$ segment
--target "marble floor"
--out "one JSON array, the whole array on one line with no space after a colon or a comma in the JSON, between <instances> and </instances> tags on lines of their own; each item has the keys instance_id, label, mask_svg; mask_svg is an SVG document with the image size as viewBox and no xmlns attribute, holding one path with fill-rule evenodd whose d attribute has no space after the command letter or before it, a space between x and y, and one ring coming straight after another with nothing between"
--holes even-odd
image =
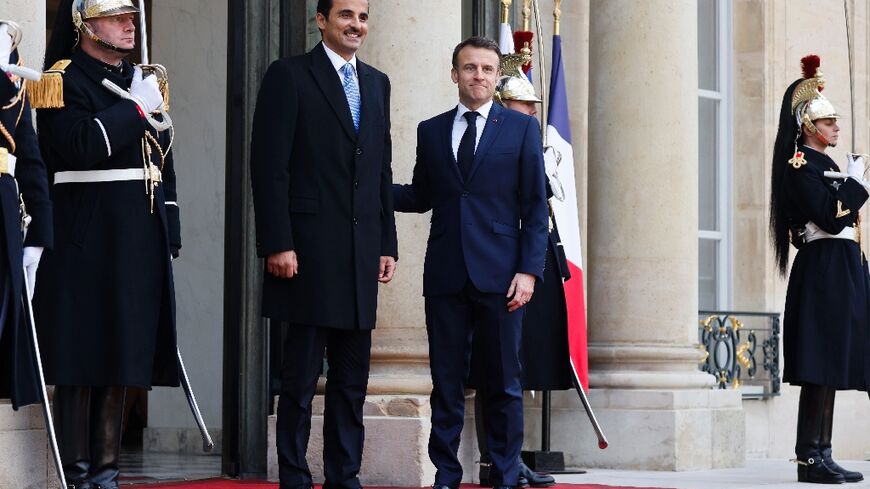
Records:
<instances>
[{"instance_id":1,"label":"marble floor","mask_svg":"<svg viewBox=\"0 0 870 489\"><path fill-rule=\"evenodd\" d=\"M743 468L699 471L669 472L608 470L598 469L589 469L587 474L579 475L556 475L557 482L562 483L591 484L653 488L690 489L805 489L819 486L796 482L796 468L794 464L782 459L749 459ZM870 461L840 461L839 463L846 468L863 472L866 477L864 481L841 486L849 489L870 488Z\"/></svg>"},{"instance_id":2,"label":"marble floor","mask_svg":"<svg viewBox=\"0 0 870 489\"><path fill-rule=\"evenodd\" d=\"M173 481L206 479L221 476L221 455L195 455L133 451L123 451L120 459L121 473L121 483L125 485L141 483L149 483Z\"/></svg>"}]
</instances>

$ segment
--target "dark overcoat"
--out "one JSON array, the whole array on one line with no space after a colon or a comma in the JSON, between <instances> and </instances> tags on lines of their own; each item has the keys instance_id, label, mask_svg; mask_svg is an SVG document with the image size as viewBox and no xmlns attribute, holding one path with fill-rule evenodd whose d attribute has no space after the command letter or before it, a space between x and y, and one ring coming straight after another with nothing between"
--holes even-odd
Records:
<instances>
[{"instance_id":1,"label":"dark overcoat","mask_svg":"<svg viewBox=\"0 0 870 489\"><path fill-rule=\"evenodd\" d=\"M52 184L50 190L54 208L55 248L43 257L38 275L35 305L40 342L43 350L46 379L49 384L96 386L133 386L149 388L153 385L177 386L175 303L171 259L182 245L171 150L163 162L163 182L156 189L153 213L143 180L133 181ZM146 130L159 139L164 150L168 147L168 131L158 134L147 123L133 102L121 99L100 84L104 78L129 89L134 67L125 61L119 72L80 51L75 51L63 77L64 108L38 110L39 139L50 177L61 171L143 168L142 143ZM156 150L151 157L156 166L162 164Z\"/></svg>"},{"instance_id":2,"label":"dark overcoat","mask_svg":"<svg viewBox=\"0 0 870 489\"><path fill-rule=\"evenodd\" d=\"M6 305L6 316L0 337L0 397L11 399L14 408L39 402L40 394L31 332L25 324L22 305L23 290L21 215L19 205L19 192L23 198L28 213L32 218L24 245L47 248L52 247L52 209L48 194L45 166L41 157L32 122L29 100L20 97L9 107L0 111L0 122L9 134L15 146L4 136L0 136L0 146L5 148L17 158L16 179L6 174L0 176L0 211L2 215L2 234L0 275L2 298ZM8 106L21 87L13 83L0 71L0 106ZM11 63L17 62L17 52L12 54Z\"/></svg>"},{"instance_id":3,"label":"dark overcoat","mask_svg":"<svg viewBox=\"0 0 870 489\"><path fill-rule=\"evenodd\" d=\"M291 279L283 279L264 272L262 308L265 317L292 323L342 329L373 329L376 321L379 264L381 256L398 257L391 188L390 85L386 75L357 59L357 69L361 99L360 130L357 134L340 80L322 45L318 45L307 54L278 60L269 67L262 83L254 116L251 147L251 173L256 222L258 256L263 257L293 249L298 256L299 274Z\"/></svg>"},{"instance_id":4,"label":"dark overcoat","mask_svg":"<svg viewBox=\"0 0 870 489\"><path fill-rule=\"evenodd\" d=\"M784 315L784 381L797 385L808 383L847 389L867 390L870 379L870 277L859 244L852 239L817 239L800 246L790 271ZM824 176L825 171L840 171L834 161L825 154L803 146L807 163L797 168L788 167L782 182L783 205L791 229L802 228L809 221L825 232L834 235L856 224L858 212L868 197L867 191L854 179L832 179Z\"/></svg>"}]
</instances>

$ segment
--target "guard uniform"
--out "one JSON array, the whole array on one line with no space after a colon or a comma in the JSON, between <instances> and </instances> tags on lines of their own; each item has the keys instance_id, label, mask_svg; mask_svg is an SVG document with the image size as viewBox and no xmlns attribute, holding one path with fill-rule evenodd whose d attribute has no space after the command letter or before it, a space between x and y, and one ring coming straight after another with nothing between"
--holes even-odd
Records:
<instances>
[{"instance_id":1,"label":"guard uniform","mask_svg":"<svg viewBox=\"0 0 870 489\"><path fill-rule=\"evenodd\" d=\"M869 197L864 176L866 166L859 161L850 162L848 177L829 178L824 172L840 172L836 163L821 150L828 147L839 116L830 102L821 92L825 83L818 56L811 55L802 59L803 77L790 84L784 96L772 163L771 210L771 237L780 273L785 275L791 243L798 249L789 277L784 316L784 381L801 386L795 449L798 481L825 484L861 481L863 474L842 468L833 460L831 438L836 390L852 389L867 390L870 377L870 276L859 242L859 211ZM819 121L825 121L825 131L820 130Z\"/></svg>"},{"instance_id":2,"label":"guard uniform","mask_svg":"<svg viewBox=\"0 0 870 489\"><path fill-rule=\"evenodd\" d=\"M41 394L36 371L36 361L32 335L25 322L22 301L24 290L24 278L22 264L23 246L50 248L52 244L52 207L48 195L45 165L42 160L32 122L30 104L27 98L27 82L0 71L0 158L0 212L3 221L0 230L0 398L10 398L15 409L25 405L39 403ZM27 230L26 240L22 243L22 211L20 203L22 198L31 220ZM18 51L14 51L9 64L18 64Z\"/></svg>"},{"instance_id":3,"label":"guard uniform","mask_svg":"<svg viewBox=\"0 0 870 489\"><path fill-rule=\"evenodd\" d=\"M86 20L139 12L130 0L67 0L60 10L46 57L46 71L36 100L39 139L51 181L50 194L54 204L55 248L44 256L39 272L34 303L47 383L57 385L54 403L59 445L67 479L75 488L116 489L119 472L118 462L126 387L179 386L179 373L176 352L175 300L171 260L181 247L170 130L156 131L139 104L107 89L104 80L130 91L135 67L124 59L119 66L108 65L90 56L76 41L87 36L101 47L128 53L99 39L89 28Z\"/></svg>"}]
</instances>

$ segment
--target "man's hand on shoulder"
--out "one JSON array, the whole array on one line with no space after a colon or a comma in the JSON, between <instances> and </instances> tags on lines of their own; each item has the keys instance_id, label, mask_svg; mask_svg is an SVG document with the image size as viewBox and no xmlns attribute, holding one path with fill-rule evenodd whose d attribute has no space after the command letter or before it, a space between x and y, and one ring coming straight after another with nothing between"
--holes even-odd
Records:
<instances>
[{"instance_id":1,"label":"man's hand on shoulder","mask_svg":"<svg viewBox=\"0 0 870 489\"><path fill-rule=\"evenodd\" d=\"M292 278L299 273L297 256L295 251L288 251L280 252L269 256L266 263L268 272L277 277L289 279Z\"/></svg>"},{"instance_id":2,"label":"man's hand on shoulder","mask_svg":"<svg viewBox=\"0 0 870 489\"><path fill-rule=\"evenodd\" d=\"M380 261L378 281L381 283L388 283L391 281L396 270L397 264L395 258L391 256L381 256Z\"/></svg>"},{"instance_id":3,"label":"man's hand on shoulder","mask_svg":"<svg viewBox=\"0 0 870 489\"><path fill-rule=\"evenodd\" d=\"M523 273L517 273L513 279L507 294L507 298L512 298L507 305L509 312L513 312L522 307L530 300L533 293L536 279L534 275Z\"/></svg>"}]
</instances>

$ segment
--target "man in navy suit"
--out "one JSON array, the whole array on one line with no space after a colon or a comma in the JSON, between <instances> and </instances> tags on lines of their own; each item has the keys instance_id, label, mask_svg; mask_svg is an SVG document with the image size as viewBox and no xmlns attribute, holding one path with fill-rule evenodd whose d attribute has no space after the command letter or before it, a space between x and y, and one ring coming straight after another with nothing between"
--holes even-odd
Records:
<instances>
[{"instance_id":1,"label":"man in navy suit","mask_svg":"<svg viewBox=\"0 0 870 489\"><path fill-rule=\"evenodd\" d=\"M395 210L402 212L433 212L424 270L424 296L433 390L431 395L432 430L429 442L429 455L437 470L434 489L457 489L463 476L457 453L464 417L464 391L468 375L473 335L484 335L489 339L478 353L487 369L485 409L492 462L490 481L494 487L514 487L518 481L518 460L523 438L522 389L520 382L520 348L523 307L530 298L544 268L547 237L547 208L540 128L535 118L494 105L492 99L499 74L500 52L496 42L475 36L460 43L453 52L451 76L459 91L459 106L418 125L417 156L411 185L393 185Z\"/></svg>"}]
</instances>

